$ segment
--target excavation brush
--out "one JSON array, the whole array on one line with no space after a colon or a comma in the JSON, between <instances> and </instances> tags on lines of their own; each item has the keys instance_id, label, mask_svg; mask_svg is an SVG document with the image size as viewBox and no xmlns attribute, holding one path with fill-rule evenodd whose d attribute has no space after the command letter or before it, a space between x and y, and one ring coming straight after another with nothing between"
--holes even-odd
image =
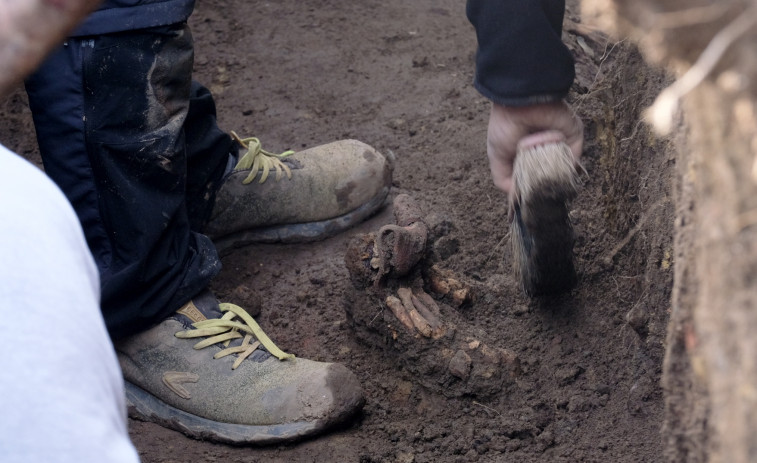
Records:
<instances>
[{"instance_id":1,"label":"excavation brush","mask_svg":"<svg viewBox=\"0 0 757 463\"><path fill-rule=\"evenodd\" d=\"M520 141L514 165L513 178L513 190L510 195L511 233L515 270L520 279L524 292L531 297L558 294L572 289L577 281L573 258L574 235L568 212L569 202L576 196L578 177L575 160L562 134L555 131L545 131L529 135Z\"/></svg>"}]
</instances>

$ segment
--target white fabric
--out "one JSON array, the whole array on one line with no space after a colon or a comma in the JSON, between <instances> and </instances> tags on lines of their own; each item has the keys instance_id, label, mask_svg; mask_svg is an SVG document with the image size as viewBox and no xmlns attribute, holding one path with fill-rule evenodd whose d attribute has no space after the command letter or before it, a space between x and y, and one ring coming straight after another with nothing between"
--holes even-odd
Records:
<instances>
[{"instance_id":1,"label":"white fabric","mask_svg":"<svg viewBox=\"0 0 757 463\"><path fill-rule=\"evenodd\" d=\"M0 145L0 462L137 462L139 458L128 436L122 376L99 309L99 278L74 211L58 188L38 169Z\"/></svg>"}]
</instances>

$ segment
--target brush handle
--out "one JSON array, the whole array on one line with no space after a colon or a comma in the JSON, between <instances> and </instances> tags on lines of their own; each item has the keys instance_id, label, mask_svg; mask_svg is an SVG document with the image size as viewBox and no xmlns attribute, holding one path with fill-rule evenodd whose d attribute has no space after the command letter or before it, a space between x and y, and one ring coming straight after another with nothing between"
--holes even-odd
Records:
<instances>
[{"instance_id":1,"label":"brush handle","mask_svg":"<svg viewBox=\"0 0 757 463\"><path fill-rule=\"evenodd\" d=\"M541 145L564 142L566 141L564 134L562 132L555 130L547 130L530 134L520 140L517 146L518 151L529 149Z\"/></svg>"}]
</instances>

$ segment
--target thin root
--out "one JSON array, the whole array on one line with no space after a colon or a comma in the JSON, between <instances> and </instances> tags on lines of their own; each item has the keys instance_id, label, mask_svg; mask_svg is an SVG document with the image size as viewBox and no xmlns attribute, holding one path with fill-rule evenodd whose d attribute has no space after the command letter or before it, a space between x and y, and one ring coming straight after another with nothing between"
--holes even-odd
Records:
<instances>
[{"instance_id":1,"label":"thin root","mask_svg":"<svg viewBox=\"0 0 757 463\"><path fill-rule=\"evenodd\" d=\"M651 107L647 110L646 115L659 135L668 135L672 129L674 115L678 108L680 99L696 87L709 76L723 55L733 43L752 28L757 22L757 7L752 6L745 11L717 33L701 54L694 65L680 78L661 92Z\"/></svg>"}]
</instances>

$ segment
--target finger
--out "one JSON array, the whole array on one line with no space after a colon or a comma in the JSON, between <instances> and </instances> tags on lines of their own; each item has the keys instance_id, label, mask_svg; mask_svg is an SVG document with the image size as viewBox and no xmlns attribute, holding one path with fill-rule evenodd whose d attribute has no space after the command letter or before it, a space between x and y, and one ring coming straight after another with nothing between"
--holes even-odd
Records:
<instances>
[{"instance_id":1,"label":"finger","mask_svg":"<svg viewBox=\"0 0 757 463\"><path fill-rule=\"evenodd\" d=\"M512 181L513 167L518 141L528 133L528 129L513 109L501 105L493 104L491 108L487 136L487 152L493 181L496 187L508 193L512 190Z\"/></svg>"},{"instance_id":2,"label":"finger","mask_svg":"<svg viewBox=\"0 0 757 463\"><path fill-rule=\"evenodd\" d=\"M11 2L0 2L0 64L0 95L4 95L14 85L37 67L50 50L61 42L67 33L71 31L82 18L96 7L100 0L26 0Z\"/></svg>"},{"instance_id":3,"label":"finger","mask_svg":"<svg viewBox=\"0 0 757 463\"><path fill-rule=\"evenodd\" d=\"M501 156L496 153L494 154L490 148L488 158L493 181L496 187L508 193L512 190L512 184L513 162L510 158L503 160Z\"/></svg>"},{"instance_id":4,"label":"finger","mask_svg":"<svg viewBox=\"0 0 757 463\"><path fill-rule=\"evenodd\" d=\"M583 124L579 118L575 114L567 128L565 128L564 132L566 136L566 142L571 149L573 156L577 160L581 157L583 146Z\"/></svg>"},{"instance_id":5,"label":"finger","mask_svg":"<svg viewBox=\"0 0 757 463\"><path fill-rule=\"evenodd\" d=\"M573 142L568 141L568 145L570 148L574 158L578 162L582 154L583 146L583 133L581 136L572 141Z\"/></svg>"},{"instance_id":6,"label":"finger","mask_svg":"<svg viewBox=\"0 0 757 463\"><path fill-rule=\"evenodd\" d=\"M561 131L565 136L566 142L570 148L575 159L578 160L582 154L584 130L582 121L567 103L562 102L560 111L554 113L553 122L554 128Z\"/></svg>"}]
</instances>

